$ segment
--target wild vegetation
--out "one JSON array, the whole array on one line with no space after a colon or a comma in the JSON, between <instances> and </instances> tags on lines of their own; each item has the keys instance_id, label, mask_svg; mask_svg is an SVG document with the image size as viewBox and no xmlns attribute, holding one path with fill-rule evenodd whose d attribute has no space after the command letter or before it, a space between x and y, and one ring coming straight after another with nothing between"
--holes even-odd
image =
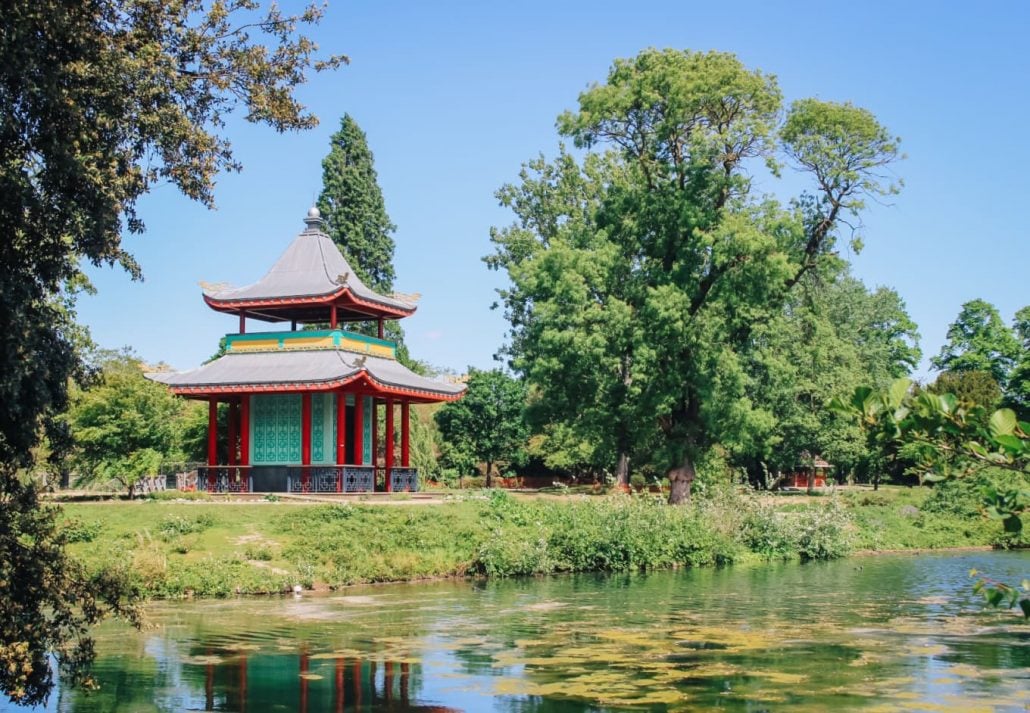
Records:
<instances>
[{"instance_id":1,"label":"wild vegetation","mask_svg":"<svg viewBox=\"0 0 1030 713\"><path fill-rule=\"evenodd\" d=\"M317 505L282 502L218 506L199 495L201 502L172 502L160 497L121 506L108 503L66 505L66 528L73 553L98 572L113 568L128 573L142 592L159 597L216 596L287 591L297 583L305 587L336 587L359 583L470 575L506 576L585 571L624 571L780 560L833 559L855 551L1012 544L1000 524L967 514L977 508L975 491L959 492L939 499L924 488L892 488L819 497L746 496L724 487L709 487L709 496L685 508L667 508L659 496L571 496L558 493L531 498L494 490L487 495L459 495L439 506L406 503Z\"/></svg>"}]
</instances>

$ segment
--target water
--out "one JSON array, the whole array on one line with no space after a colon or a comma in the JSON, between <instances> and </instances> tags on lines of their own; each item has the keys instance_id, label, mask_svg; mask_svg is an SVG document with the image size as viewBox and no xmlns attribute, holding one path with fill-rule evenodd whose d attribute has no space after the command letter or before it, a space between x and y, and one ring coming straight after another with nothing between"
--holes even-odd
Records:
<instances>
[{"instance_id":1,"label":"water","mask_svg":"<svg viewBox=\"0 0 1030 713\"><path fill-rule=\"evenodd\" d=\"M98 630L98 693L56 690L48 711L506 711L517 712L710 709L756 711L1030 710L1030 627L1015 613L986 611L970 591L969 569L974 567L1002 580L1017 581L1030 572L1030 553L976 553L858 558L830 563L673 572L626 576L581 576L482 582L464 581L357 588L338 593L300 597L156 604L148 611L153 628L141 633L113 623Z\"/></svg>"}]
</instances>

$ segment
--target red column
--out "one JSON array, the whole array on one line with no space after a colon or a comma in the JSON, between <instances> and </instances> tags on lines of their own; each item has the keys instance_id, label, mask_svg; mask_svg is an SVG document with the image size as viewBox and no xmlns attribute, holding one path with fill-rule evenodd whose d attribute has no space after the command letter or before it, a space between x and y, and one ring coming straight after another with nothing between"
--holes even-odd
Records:
<instances>
[{"instance_id":1,"label":"red column","mask_svg":"<svg viewBox=\"0 0 1030 713\"><path fill-rule=\"evenodd\" d=\"M364 400L363 396L359 394L355 394L354 429L354 451L355 457L353 462L357 465L363 465L363 433L364 429L363 418L363 404Z\"/></svg>"},{"instance_id":2,"label":"red column","mask_svg":"<svg viewBox=\"0 0 1030 713\"><path fill-rule=\"evenodd\" d=\"M236 453L237 455L237 428L238 404L230 400L228 414L228 441L227 464L234 467L237 463Z\"/></svg>"},{"instance_id":3,"label":"red column","mask_svg":"<svg viewBox=\"0 0 1030 713\"><path fill-rule=\"evenodd\" d=\"M332 304L330 310L330 325L331 329L336 329L338 325L337 308L336 304Z\"/></svg>"},{"instance_id":4,"label":"red column","mask_svg":"<svg viewBox=\"0 0 1030 713\"><path fill-rule=\"evenodd\" d=\"M239 436L240 442L240 456L239 461L240 465L249 466L249 446L250 424L250 412L249 403L250 395L245 395L241 396L240 407L240 432Z\"/></svg>"},{"instance_id":5,"label":"red column","mask_svg":"<svg viewBox=\"0 0 1030 713\"><path fill-rule=\"evenodd\" d=\"M249 466L249 446L250 424L249 394L245 394L240 397L239 420L239 437L240 449L239 464L242 466ZM252 485L249 469L242 471L241 477L245 479L247 486L245 491L250 492Z\"/></svg>"},{"instance_id":6,"label":"red column","mask_svg":"<svg viewBox=\"0 0 1030 713\"><path fill-rule=\"evenodd\" d=\"M378 339L384 339L384 322L383 318L378 318Z\"/></svg>"},{"instance_id":7,"label":"red column","mask_svg":"<svg viewBox=\"0 0 1030 713\"><path fill-rule=\"evenodd\" d=\"M218 404L216 396L210 396L209 403L208 465L212 466L217 465L217 412Z\"/></svg>"},{"instance_id":8,"label":"red column","mask_svg":"<svg viewBox=\"0 0 1030 713\"><path fill-rule=\"evenodd\" d=\"M391 474L394 462L394 400L388 397L385 402L385 490L388 492L392 491Z\"/></svg>"},{"instance_id":9,"label":"red column","mask_svg":"<svg viewBox=\"0 0 1030 713\"><path fill-rule=\"evenodd\" d=\"M406 468L410 466L410 402L404 401L401 406L401 466Z\"/></svg>"},{"instance_id":10,"label":"red column","mask_svg":"<svg viewBox=\"0 0 1030 713\"><path fill-rule=\"evenodd\" d=\"M346 406L346 396L341 390L335 394L336 404L336 465L343 466L345 462ZM336 477L337 481L337 493L342 492L343 488L343 471L341 467L337 469Z\"/></svg>"},{"instance_id":11,"label":"red column","mask_svg":"<svg viewBox=\"0 0 1030 713\"><path fill-rule=\"evenodd\" d=\"M239 314L239 334L246 334L246 314L244 310L241 310Z\"/></svg>"},{"instance_id":12,"label":"red column","mask_svg":"<svg viewBox=\"0 0 1030 713\"><path fill-rule=\"evenodd\" d=\"M301 449L302 471L302 480L304 491L307 492L310 488L310 471L308 467L311 463L311 455L312 433L311 420L312 416L311 411L311 392L303 392L301 406L302 410L302 440Z\"/></svg>"}]
</instances>

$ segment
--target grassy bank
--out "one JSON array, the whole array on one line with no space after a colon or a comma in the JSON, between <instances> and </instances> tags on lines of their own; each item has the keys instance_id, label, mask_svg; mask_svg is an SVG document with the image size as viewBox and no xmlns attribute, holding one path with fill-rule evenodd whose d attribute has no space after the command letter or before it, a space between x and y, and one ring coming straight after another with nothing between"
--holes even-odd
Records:
<instances>
[{"instance_id":1,"label":"grassy bank","mask_svg":"<svg viewBox=\"0 0 1030 713\"><path fill-rule=\"evenodd\" d=\"M858 550L958 547L995 544L1003 538L1000 527L977 516L936 510L923 489L889 489L811 498L804 495L749 497L728 493L690 507L670 508L646 497L554 497L520 498L498 491L433 506L408 505L401 507L360 504L236 503L152 501L68 504L64 508L74 553L93 567L125 568L148 594L159 597L208 596L277 592L294 587L337 587L351 584L473 574L500 576L579 571L617 571L750 562L773 559L829 559Z\"/></svg>"}]
</instances>

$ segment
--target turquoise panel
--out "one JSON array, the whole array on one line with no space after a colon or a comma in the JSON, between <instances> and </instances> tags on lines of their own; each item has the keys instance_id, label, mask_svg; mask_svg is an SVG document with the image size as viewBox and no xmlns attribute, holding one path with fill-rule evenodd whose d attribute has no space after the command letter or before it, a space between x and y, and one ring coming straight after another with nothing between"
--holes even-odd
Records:
<instances>
[{"instance_id":1,"label":"turquoise panel","mask_svg":"<svg viewBox=\"0 0 1030 713\"><path fill-rule=\"evenodd\" d=\"M255 465L262 464L301 464L301 396L297 394L259 394L251 397L251 410L250 414L251 432L250 445L251 455L250 462Z\"/></svg>"},{"instance_id":2,"label":"turquoise panel","mask_svg":"<svg viewBox=\"0 0 1030 713\"><path fill-rule=\"evenodd\" d=\"M324 463L326 454L325 439L326 432L325 425L326 412L325 405L325 399L329 394L314 393L311 397L312 449L312 463Z\"/></svg>"}]
</instances>

